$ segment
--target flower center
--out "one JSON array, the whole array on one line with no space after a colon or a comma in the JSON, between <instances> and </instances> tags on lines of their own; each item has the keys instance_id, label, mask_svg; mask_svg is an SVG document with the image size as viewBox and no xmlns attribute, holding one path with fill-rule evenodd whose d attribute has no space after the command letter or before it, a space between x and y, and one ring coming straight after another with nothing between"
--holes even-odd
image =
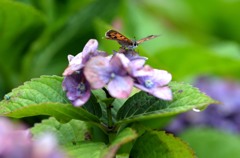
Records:
<instances>
[{"instance_id":1,"label":"flower center","mask_svg":"<svg viewBox=\"0 0 240 158\"><path fill-rule=\"evenodd\" d=\"M78 85L77 89L80 93L85 92L86 88L85 84L81 82L78 84Z\"/></svg>"},{"instance_id":2,"label":"flower center","mask_svg":"<svg viewBox=\"0 0 240 158\"><path fill-rule=\"evenodd\" d=\"M151 80L145 80L145 82L144 83L146 88L152 88L154 84Z\"/></svg>"},{"instance_id":3,"label":"flower center","mask_svg":"<svg viewBox=\"0 0 240 158\"><path fill-rule=\"evenodd\" d=\"M110 76L111 79L114 79L116 77L115 73L112 72Z\"/></svg>"}]
</instances>

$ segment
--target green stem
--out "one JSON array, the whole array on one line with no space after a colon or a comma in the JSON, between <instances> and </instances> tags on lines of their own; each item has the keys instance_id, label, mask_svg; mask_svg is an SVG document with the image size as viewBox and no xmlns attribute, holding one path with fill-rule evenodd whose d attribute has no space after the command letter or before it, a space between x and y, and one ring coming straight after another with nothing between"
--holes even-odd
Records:
<instances>
[{"instance_id":1,"label":"green stem","mask_svg":"<svg viewBox=\"0 0 240 158\"><path fill-rule=\"evenodd\" d=\"M105 92L108 99L111 99L105 102L106 104L107 117L108 121L108 129L111 130L113 129L113 125L112 114L111 108L112 110L112 100L113 102L112 98L113 99L109 93L108 92L106 88L103 88L103 89Z\"/></svg>"},{"instance_id":2,"label":"green stem","mask_svg":"<svg viewBox=\"0 0 240 158\"><path fill-rule=\"evenodd\" d=\"M107 110L108 124L108 129L112 129L113 127L112 113L111 108L112 110L112 105L110 104L111 105L107 105L106 109L107 107L106 111Z\"/></svg>"}]
</instances>

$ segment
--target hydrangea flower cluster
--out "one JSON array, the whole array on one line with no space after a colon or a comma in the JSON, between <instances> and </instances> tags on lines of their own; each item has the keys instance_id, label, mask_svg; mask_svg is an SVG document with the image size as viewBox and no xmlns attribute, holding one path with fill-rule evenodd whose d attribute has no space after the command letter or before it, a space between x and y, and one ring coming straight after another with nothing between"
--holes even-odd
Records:
<instances>
[{"instance_id":1,"label":"hydrangea flower cluster","mask_svg":"<svg viewBox=\"0 0 240 158\"><path fill-rule=\"evenodd\" d=\"M91 94L91 89L100 89L106 87L110 95L115 98L126 98L130 96L133 86L134 86L153 95L154 96L164 100L172 100L172 94L171 89L167 86L172 78L171 74L166 71L154 69L147 65L145 65L147 58L138 55L138 53L131 49L120 48L119 52L114 52L113 55L108 56L106 52L100 51L98 49L98 41L94 39L90 39L85 46L82 52L81 52L75 56L69 55L68 58L69 64L63 73L64 79L62 84L63 88L66 92L67 97L71 101L74 106L81 106L85 104L88 100Z\"/></svg>"},{"instance_id":2,"label":"hydrangea flower cluster","mask_svg":"<svg viewBox=\"0 0 240 158\"><path fill-rule=\"evenodd\" d=\"M197 87L202 91L213 98L220 101L223 105L210 106L202 112L195 113L197 112L192 111L179 115L167 128L168 131L178 134L185 130L186 128L203 126L204 127L211 127L234 133L240 133L240 98L239 100L240 92L240 84L234 81L221 79L212 78L212 77L203 76L197 79L195 85Z\"/></svg>"}]
</instances>

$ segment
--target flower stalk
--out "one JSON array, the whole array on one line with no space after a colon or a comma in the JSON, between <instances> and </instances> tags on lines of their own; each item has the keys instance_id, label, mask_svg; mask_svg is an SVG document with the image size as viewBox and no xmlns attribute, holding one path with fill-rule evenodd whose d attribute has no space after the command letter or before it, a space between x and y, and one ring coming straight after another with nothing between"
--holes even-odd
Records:
<instances>
[{"instance_id":1,"label":"flower stalk","mask_svg":"<svg viewBox=\"0 0 240 158\"><path fill-rule=\"evenodd\" d=\"M108 130L112 130L113 128L113 123L112 114L112 110L111 110L113 106L112 105L113 100L114 102L114 98L111 97L111 96L105 87L103 89L106 95L107 98L109 98L105 100L106 108L107 115L108 125L107 124Z\"/></svg>"},{"instance_id":2,"label":"flower stalk","mask_svg":"<svg viewBox=\"0 0 240 158\"><path fill-rule=\"evenodd\" d=\"M108 129L111 130L113 129L113 125L112 114L112 110L111 110L113 106L110 104L108 105L106 105L107 116L108 120Z\"/></svg>"}]
</instances>

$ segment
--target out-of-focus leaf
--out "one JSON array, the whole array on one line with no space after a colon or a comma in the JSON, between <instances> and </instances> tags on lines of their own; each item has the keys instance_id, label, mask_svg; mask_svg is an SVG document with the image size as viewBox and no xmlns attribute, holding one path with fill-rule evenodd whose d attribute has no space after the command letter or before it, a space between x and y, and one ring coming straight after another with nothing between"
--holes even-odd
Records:
<instances>
[{"instance_id":1,"label":"out-of-focus leaf","mask_svg":"<svg viewBox=\"0 0 240 158\"><path fill-rule=\"evenodd\" d=\"M43 0L37 0L39 1L33 0L28 0L28 2L24 2L33 5L34 7L38 9L46 15L46 18L48 18L48 22L52 24L56 21L64 17L71 16L71 15L76 13L78 10L82 9L91 3L95 1L93 0L80 0L82 1L70 0L65 1L51 0L47 1Z\"/></svg>"},{"instance_id":2,"label":"out-of-focus leaf","mask_svg":"<svg viewBox=\"0 0 240 158\"><path fill-rule=\"evenodd\" d=\"M197 75L202 74L210 74L221 75L230 76L228 75L234 76L238 78L240 78L240 74L236 72L238 72L240 68L239 59L232 59L234 58L220 56L215 53L210 51L207 49L197 46L183 46L179 47L171 47L160 50L156 52L153 56L149 57L149 60L151 60L151 66L167 70L173 74L173 78L176 80L182 80L184 77Z\"/></svg>"},{"instance_id":3,"label":"out-of-focus leaf","mask_svg":"<svg viewBox=\"0 0 240 158\"><path fill-rule=\"evenodd\" d=\"M235 40L240 41L240 32L238 28L240 27L240 22L236 18L240 16L239 9L240 5L239 1L223 1L215 0L209 1L205 0L197 2L193 0L179 1L175 0L170 2L171 1L161 1L150 0L146 1L143 1L143 5L155 16L159 18L164 20L167 25L176 31L180 32L188 36L195 41L199 43L204 43L216 40L212 37L214 36L230 40Z\"/></svg>"},{"instance_id":4,"label":"out-of-focus leaf","mask_svg":"<svg viewBox=\"0 0 240 158\"><path fill-rule=\"evenodd\" d=\"M27 5L22 4L14 1L2 0L0 3L0 27L1 31L0 36L0 71L1 77L3 81L4 88L8 88L16 85L20 83L19 78L20 67L21 63L21 59L25 52L24 52L29 46L31 42L37 38L42 31L45 26L45 23L43 15L32 7Z\"/></svg>"},{"instance_id":5,"label":"out-of-focus leaf","mask_svg":"<svg viewBox=\"0 0 240 158\"><path fill-rule=\"evenodd\" d=\"M212 48L217 55L225 57L231 57L231 58L240 60L240 44L236 43L238 42L230 41L223 41L225 42L221 42L215 43L212 47Z\"/></svg>"},{"instance_id":6,"label":"out-of-focus leaf","mask_svg":"<svg viewBox=\"0 0 240 158\"><path fill-rule=\"evenodd\" d=\"M213 129L201 128L197 128L199 129L190 129L182 133L180 137L184 140L189 143L189 144L194 150L196 154L199 158L214 158L212 157L220 158L224 158L229 157L234 158L238 158L240 154L239 145L240 147L240 139L239 135L234 134L226 133L222 131L218 131Z\"/></svg>"}]
</instances>

